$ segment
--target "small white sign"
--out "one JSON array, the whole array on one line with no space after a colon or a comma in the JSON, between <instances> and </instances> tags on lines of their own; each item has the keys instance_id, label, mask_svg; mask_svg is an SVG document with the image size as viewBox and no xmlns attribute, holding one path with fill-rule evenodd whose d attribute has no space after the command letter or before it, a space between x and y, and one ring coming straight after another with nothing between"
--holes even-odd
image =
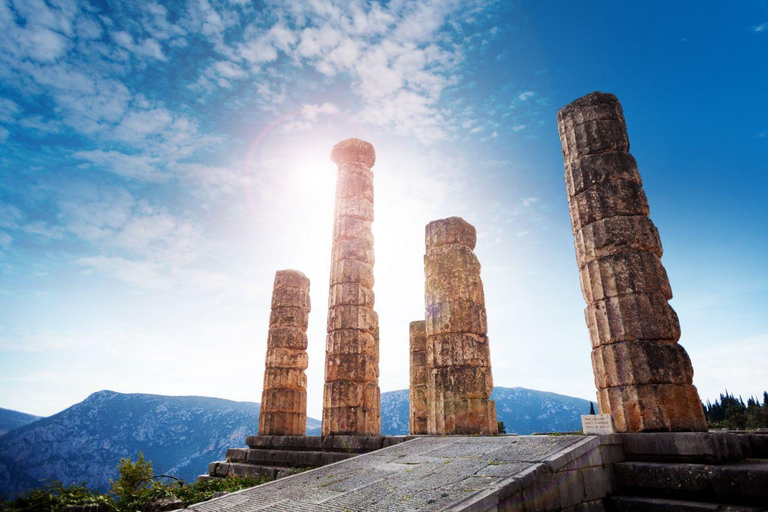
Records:
<instances>
[{"instance_id":1,"label":"small white sign","mask_svg":"<svg viewBox=\"0 0 768 512\"><path fill-rule=\"evenodd\" d=\"M588 434L603 435L615 433L612 417L610 414L598 414L594 415L581 415L582 423L582 430L585 435Z\"/></svg>"}]
</instances>

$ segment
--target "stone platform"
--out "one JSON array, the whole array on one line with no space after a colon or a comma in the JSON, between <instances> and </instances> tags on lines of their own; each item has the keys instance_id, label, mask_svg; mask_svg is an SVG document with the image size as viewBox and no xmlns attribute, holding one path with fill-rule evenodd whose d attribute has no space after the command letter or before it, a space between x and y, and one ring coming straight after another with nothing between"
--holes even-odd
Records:
<instances>
[{"instance_id":1,"label":"stone platform","mask_svg":"<svg viewBox=\"0 0 768 512\"><path fill-rule=\"evenodd\" d=\"M223 478L229 476L248 476L257 477L266 475L273 479L283 478L301 470L320 467L401 443L411 438L404 436L248 436L246 440L247 448L232 448L226 452L226 461L218 461L210 463L208 475L203 475L199 478Z\"/></svg>"},{"instance_id":2,"label":"stone platform","mask_svg":"<svg viewBox=\"0 0 768 512\"><path fill-rule=\"evenodd\" d=\"M479 437L451 436L447 437L417 437L396 445L316 469L297 474L190 507L194 511L310 511L449 510L453 511L518 510L577 510L603 510L600 500L612 491L612 463L623 460L621 440L616 436L495 436Z\"/></svg>"}]
</instances>

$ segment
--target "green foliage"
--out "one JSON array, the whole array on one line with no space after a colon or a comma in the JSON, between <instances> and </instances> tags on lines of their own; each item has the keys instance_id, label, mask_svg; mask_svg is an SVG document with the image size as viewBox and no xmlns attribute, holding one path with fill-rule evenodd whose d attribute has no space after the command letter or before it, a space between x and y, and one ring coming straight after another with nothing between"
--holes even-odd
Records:
<instances>
[{"instance_id":1,"label":"green foliage","mask_svg":"<svg viewBox=\"0 0 768 512\"><path fill-rule=\"evenodd\" d=\"M154 475L151 461L146 461L141 450L135 463L129 458L121 458L118 468L119 475L117 480L110 479L111 489L111 493L118 497L122 501L131 500L143 490L150 490L153 484L152 479Z\"/></svg>"},{"instance_id":2,"label":"green foliage","mask_svg":"<svg viewBox=\"0 0 768 512\"><path fill-rule=\"evenodd\" d=\"M69 505L100 505L103 511L108 512L118 510L112 497L108 495L103 495L86 487L86 483L64 486L61 482L53 481L45 488L31 490L25 495L12 502L0 503L0 509L9 512L59 512Z\"/></svg>"},{"instance_id":3,"label":"green foliage","mask_svg":"<svg viewBox=\"0 0 768 512\"><path fill-rule=\"evenodd\" d=\"M102 494L87 488L86 484L64 486L61 482L53 482L47 488L28 491L24 496L11 502L0 502L0 510L7 512L58 512L68 505L100 505L100 512L130 512L141 511L150 502L164 498L179 499L187 506L212 499L215 492L230 493L261 484L271 480L267 475L257 479L250 477L228 477L224 479L203 480L190 485L174 482L168 484L154 478L151 462L144 459L141 452L134 463L130 458L122 459L118 465L119 477L111 482L111 494Z\"/></svg>"},{"instance_id":4,"label":"green foliage","mask_svg":"<svg viewBox=\"0 0 768 512\"><path fill-rule=\"evenodd\" d=\"M708 402L702 405L710 428L745 429L768 428L768 392L763 392L763 401L761 405L758 398L749 397L746 405L741 397L737 398L726 390L714 404Z\"/></svg>"},{"instance_id":5,"label":"green foliage","mask_svg":"<svg viewBox=\"0 0 768 512\"><path fill-rule=\"evenodd\" d=\"M505 434L507 433L506 428L503 421L498 421L498 434Z\"/></svg>"}]
</instances>

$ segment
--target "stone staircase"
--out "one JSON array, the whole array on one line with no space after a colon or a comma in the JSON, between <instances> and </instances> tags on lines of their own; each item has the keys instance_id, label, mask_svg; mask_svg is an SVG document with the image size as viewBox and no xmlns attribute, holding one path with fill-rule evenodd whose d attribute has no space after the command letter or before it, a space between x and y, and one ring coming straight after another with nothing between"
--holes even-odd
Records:
<instances>
[{"instance_id":1,"label":"stone staircase","mask_svg":"<svg viewBox=\"0 0 768 512\"><path fill-rule=\"evenodd\" d=\"M200 479L223 478L231 475L241 477L246 476L257 477L265 475L273 479L285 477L305 469L320 467L403 442L412 438L405 436L247 436L246 441L247 448L232 448L226 452L226 461L217 461L209 464L208 475L201 475Z\"/></svg>"},{"instance_id":2,"label":"stone staircase","mask_svg":"<svg viewBox=\"0 0 768 512\"><path fill-rule=\"evenodd\" d=\"M725 511L732 512L755 512L768 510L768 434L726 433L693 433L623 434L625 461L613 464L616 493L604 500L606 511L637 512L672 511L681 512Z\"/></svg>"}]
</instances>

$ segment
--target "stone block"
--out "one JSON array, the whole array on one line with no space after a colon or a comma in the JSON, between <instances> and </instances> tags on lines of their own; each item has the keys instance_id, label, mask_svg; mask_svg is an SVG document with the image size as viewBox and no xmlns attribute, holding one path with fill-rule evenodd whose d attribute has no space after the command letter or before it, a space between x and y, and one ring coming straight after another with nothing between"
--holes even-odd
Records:
<instances>
[{"instance_id":1,"label":"stone block","mask_svg":"<svg viewBox=\"0 0 768 512\"><path fill-rule=\"evenodd\" d=\"M419 320L417 321L410 322L409 326L410 352L425 351L426 349L426 326L424 320Z\"/></svg>"},{"instance_id":2,"label":"stone block","mask_svg":"<svg viewBox=\"0 0 768 512\"><path fill-rule=\"evenodd\" d=\"M610 180L619 180L632 181L642 185L642 181L640 176L635 158L630 153L614 151L605 153L586 155L570 162L566 166L565 181L568 197L572 197L584 191L597 184Z\"/></svg>"},{"instance_id":3,"label":"stone block","mask_svg":"<svg viewBox=\"0 0 768 512\"><path fill-rule=\"evenodd\" d=\"M329 332L326 339L326 352L330 354L357 354L373 356L378 358L378 349L377 342L373 335L369 332L353 329L342 329Z\"/></svg>"},{"instance_id":4,"label":"stone block","mask_svg":"<svg viewBox=\"0 0 768 512\"><path fill-rule=\"evenodd\" d=\"M354 454L364 453L376 450L381 449L385 438L379 435L370 435L366 436L360 435L332 435L323 438L323 450L329 452L338 452Z\"/></svg>"},{"instance_id":5,"label":"stone block","mask_svg":"<svg viewBox=\"0 0 768 512\"><path fill-rule=\"evenodd\" d=\"M362 407L364 402L364 395L366 384L365 382L361 382L346 380L339 380L324 383L324 400L323 407L337 407L341 405L356 407Z\"/></svg>"},{"instance_id":6,"label":"stone block","mask_svg":"<svg viewBox=\"0 0 768 512\"><path fill-rule=\"evenodd\" d=\"M410 351L410 364L411 368L418 367L426 367L428 364L427 351L420 351L416 352Z\"/></svg>"},{"instance_id":7,"label":"stone block","mask_svg":"<svg viewBox=\"0 0 768 512\"><path fill-rule=\"evenodd\" d=\"M295 288L299 288L309 290L310 282L308 278L302 273L296 270L281 270L276 272L274 284L273 288L284 288L288 287Z\"/></svg>"},{"instance_id":8,"label":"stone block","mask_svg":"<svg viewBox=\"0 0 768 512\"><path fill-rule=\"evenodd\" d=\"M563 155L566 162L575 160L585 155L615 151L629 152L629 142L626 131L626 126L621 105L615 95L596 92L578 99L562 108L557 114L558 128L562 145Z\"/></svg>"},{"instance_id":9,"label":"stone block","mask_svg":"<svg viewBox=\"0 0 768 512\"><path fill-rule=\"evenodd\" d=\"M623 450L627 460L643 461L698 463L702 462L720 464L727 462L739 461L745 456L739 443L737 435L724 432L660 432L658 433L641 433L635 434L629 433L621 435Z\"/></svg>"},{"instance_id":10,"label":"stone block","mask_svg":"<svg viewBox=\"0 0 768 512\"><path fill-rule=\"evenodd\" d=\"M620 386L651 384L692 384L693 370L690 359L684 348L676 343L668 343L657 341L631 341L599 346L592 351L592 362L595 374L595 382L598 389Z\"/></svg>"},{"instance_id":11,"label":"stone block","mask_svg":"<svg viewBox=\"0 0 768 512\"><path fill-rule=\"evenodd\" d=\"M245 462L247 454L247 448L233 448L227 450L226 454L226 458L227 462Z\"/></svg>"},{"instance_id":12,"label":"stone block","mask_svg":"<svg viewBox=\"0 0 768 512\"><path fill-rule=\"evenodd\" d=\"M304 413L306 410L306 390L302 389L264 389L262 395L262 411L271 412ZM261 435L274 435L275 433L262 432ZM290 435L284 432L280 435Z\"/></svg>"},{"instance_id":13,"label":"stone block","mask_svg":"<svg viewBox=\"0 0 768 512\"><path fill-rule=\"evenodd\" d=\"M470 399L488 399L493 389L493 381L490 367L464 366L451 366L432 370L432 376L436 392L442 394L444 400L463 398Z\"/></svg>"},{"instance_id":14,"label":"stone block","mask_svg":"<svg viewBox=\"0 0 768 512\"><path fill-rule=\"evenodd\" d=\"M485 399L465 398L444 402L444 434L463 435L498 435L498 423L496 415L495 401Z\"/></svg>"},{"instance_id":15,"label":"stone block","mask_svg":"<svg viewBox=\"0 0 768 512\"><path fill-rule=\"evenodd\" d=\"M265 368L264 379L264 389L286 389L297 390L306 389L306 376L303 369L293 368Z\"/></svg>"},{"instance_id":16,"label":"stone block","mask_svg":"<svg viewBox=\"0 0 768 512\"><path fill-rule=\"evenodd\" d=\"M380 418L375 410L358 407L343 407L324 407L323 412L323 435L379 435L381 430L380 425Z\"/></svg>"},{"instance_id":17,"label":"stone block","mask_svg":"<svg viewBox=\"0 0 768 512\"><path fill-rule=\"evenodd\" d=\"M664 340L675 343L680 337L680 329L678 317L662 293L644 293L619 296L597 301L585 309L586 322L589 330L593 349L601 345L625 341L646 340Z\"/></svg>"},{"instance_id":18,"label":"stone block","mask_svg":"<svg viewBox=\"0 0 768 512\"><path fill-rule=\"evenodd\" d=\"M365 141L354 138L350 138L337 143L332 149L330 158L337 166L341 167L351 163L359 163L369 168L373 167L375 163L375 151L373 145Z\"/></svg>"},{"instance_id":19,"label":"stone block","mask_svg":"<svg viewBox=\"0 0 768 512\"><path fill-rule=\"evenodd\" d=\"M429 279L433 277L438 278L445 277L453 274L457 272L478 275L480 274L481 266L474 252L468 247L462 245L455 244L440 246L432 249L428 249L424 258L425 270L425 277Z\"/></svg>"},{"instance_id":20,"label":"stone block","mask_svg":"<svg viewBox=\"0 0 768 512\"><path fill-rule=\"evenodd\" d=\"M451 333L449 334L438 334L431 336L427 355L428 365L434 368L457 366L478 366L485 367L490 365L490 354L488 337L469 333Z\"/></svg>"},{"instance_id":21,"label":"stone block","mask_svg":"<svg viewBox=\"0 0 768 512\"><path fill-rule=\"evenodd\" d=\"M467 301L483 305L485 304L483 285L477 267L468 269L458 266L451 272L433 273L426 278L425 286L427 291L425 298L426 308L435 303L457 301Z\"/></svg>"},{"instance_id":22,"label":"stone block","mask_svg":"<svg viewBox=\"0 0 768 512\"><path fill-rule=\"evenodd\" d=\"M371 308L374 306L375 298L374 292L370 289L358 283L342 283L330 286L328 304L329 308L342 305L347 305L366 306Z\"/></svg>"},{"instance_id":23,"label":"stone block","mask_svg":"<svg viewBox=\"0 0 768 512\"><path fill-rule=\"evenodd\" d=\"M328 309L328 317L327 330L330 332L341 329L354 329L371 332L378 324L378 316L372 308L365 306L336 306Z\"/></svg>"},{"instance_id":24,"label":"stone block","mask_svg":"<svg viewBox=\"0 0 768 512\"><path fill-rule=\"evenodd\" d=\"M598 221L617 216L623 216L648 215L649 209L647 198L640 184L631 181L611 180L600 183L569 199L569 208L574 234L585 226Z\"/></svg>"},{"instance_id":25,"label":"stone block","mask_svg":"<svg viewBox=\"0 0 768 512\"><path fill-rule=\"evenodd\" d=\"M259 436L246 436L246 445L251 448L258 448L278 450L309 451L318 451L322 449L322 438L319 436L271 435L263 435Z\"/></svg>"},{"instance_id":26,"label":"stone block","mask_svg":"<svg viewBox=\"0 0 768 512\"><path fill-rule=\"evenodd\" d=\"M368 177L373 181L373 171L367 165L357 162L349 162L338 168L337 179L345 177L352 174L361 174Z\"/></svg>"},{"instance_id":27,"label":"stone block","mask_svg":"<svg viewBox=\"0 0 768 512\"><path fill-rule=\"evenodd\" d=\"M350 217L342 217L335 220L333 235L333 240L348 239L357 239L367 241L373 246L374 238L372 232L372 222Z\"/></svg>"},{"instance_id":28,"label":"stone block","mask_svg":"<svg viewBox=\"0 0 768 512\"><path fill-rule=\"evenodd\" d=\"M349 259L332 262L331 269L331 276L330 285L353 282L358 283L367 288L372 289L374 284L374 278L372 266L366 263Z\"/></svg>"},{"instance_id":29,"label":"stone block","mask_svg":"<svg viewBox=\"0 0 768 512\"><path fill-rule=\"evenodd\" d=\"M672 293L666 272L659 257L649 252L637 252L612 255L593 260L585 265L579 272L582 290L585 300L589 304L593 304L598 300L636 293L660 293L668 300L672 298Z\"/></svg>"},{"instance_id":30,"label":"stone block","mask_svg":"<svg viewBox=\"0 0 768 512\"><path fill-rule=\"evenodd\" d=\"M269 330L267 345L268 349L279 348L301 350L306 350L308 343L308 339L305 330L299 327L274 327Z\"/></svg>"},{"instance_id":31,"label":"stone block","mask_svg":"<svg viewBox=\"0 0 768 512\"><path fill-rule=\"evenodd\" d=\"M349 198L340 198L336 200L335 211L335 218L350 217L372 222L374 219L374 215L373 204L365 198L347 197Z\"/></svg>"},{"instance_id":32,"label":"stone block","mask_svg":"<svg viewBox=\"0 0 768 512\"><path fill-rule=\"evenodd\" d=\"M271 348L267 354L265 364L267 368L287 368L306 369L308 365L308 357L306 351L302 350L279 348Z\"/></svg>"},{"instance_id":33,"label":"stone block","mask_svg":"<svg viewBox=\"0 0 768 512\"><path fill-rule=\"evenodd\" d=\"M356 167L346 168L344 174L340 173L337 178L336 191L336 199L356 197L363 198L372 203L374 202L373 183L373 172L358 172Z\"/></svg>"},{"instance_id":34,"label":"stone block","mask_svg":"<svg viewBox=\"0 0 768 512\"><path fill-rule=\"evenodd\" d=\"M476 233L476 229L470 224L460 217L449 217L449 218L437 220L428 223L425 229L425 239L427 250L434 247L451 244L458 244L469 248L470 250L475 248L477 238Z\"/></svg>"},{"instance_id":35,"label":"stone block","mask_svg":"<svg viewBox=\"0 0 768 512\"><path fill-rule=\"evenodd\" d=\"M598 390L598 400L601 411L609 411L613 416L614 424L618 432L698 431L707 431L707 424L696 388L691 385L661 384L613 387Z\"/></svg>"},{"instance_id":36,"label":"stone block","mask_svg":"<svg viewBox=\"0 0 768 512\"><path fill-rule=\"evenodd\" d=\"M261 436L303 436L306 432L306 414L302 412L271 411L267 410L264 403L261 408L259 420L259 432Z\"/></svg>"},{"instance_id":37,"label":"stone block","mask_svg":"<svg viewBox=\"0 0 768 512\"><path fill-rule=\"evenodd\" d=\"M279 288L274 288L273 292L271 305L273 309L284 307L296 307L305 309L309 312L311 308L309 290L308 288L286 287L281 287Z\"/></svg>"},{"instance_id":38,"label":"stone block","mask_svg":"<svg viewBox=\"0 0 768 512\"><path fill-rule=\"evenodd\" d=\"M584 501L591 501L601 499L616 492L613 472L611 464L593 466L580 469L584 487Z\"/></svg>"},{"instance_id":39,"label":"stone block","mask_svg":"<svg viewBox=\"0 0 768 512\"><path fill-rule=\"evenodd\" d=\"M374 251L372 241L368 241L361 239L340 239L333 242L332 255L332 261L339 261L349 259L363 262L374 266L375 260Z\"/></svg>"},{"instance_id":40,"label":"stone block","mask_svg":"<svg viewBox=\"0 0 768 512\"><path fill-rule=\"evenodd\" d=\"M376 381L378 377L378 359L373 356L353 354L326 354L326 383L342 380L347 381L363 382Z\"/></svg>"},{"instance_id":41,"label":"stone block","mask_svg":"<svg viewBox=\"0 0 768 512\"><path fill-rule=\"evenodd\" d=\"M578 262L580 268L595 259L621 253L646 251L661 257L663 251L657 228L647 216L642 215L634 216L621 216L605 218L587 225L575 232L575 244Z\"/></svg>"},{"instance_id":42,"label":"stone block","mask_svg":"<svg viewBox=\"0 0 768 512\"><path fill-rule=\"evenodd\" d=\"M454 302L431 304L426 311L426 329L428 337L438 334L459 333L472 333L482 336L487 334L487 317L484 305L466 301L456 301Z\"/></svg>"},{"instance_id":43,"label":"stone block","mask_svg":"<svg viewBox=\"0 0 768 512\"><path fill-rule=\"evenodd\" d=\"M307 309L299 307L283 307L271 310L269 325L270 328L279 327L297 327L303 330L307 330L309 312Z\"/></svg>"}]
</instances>

